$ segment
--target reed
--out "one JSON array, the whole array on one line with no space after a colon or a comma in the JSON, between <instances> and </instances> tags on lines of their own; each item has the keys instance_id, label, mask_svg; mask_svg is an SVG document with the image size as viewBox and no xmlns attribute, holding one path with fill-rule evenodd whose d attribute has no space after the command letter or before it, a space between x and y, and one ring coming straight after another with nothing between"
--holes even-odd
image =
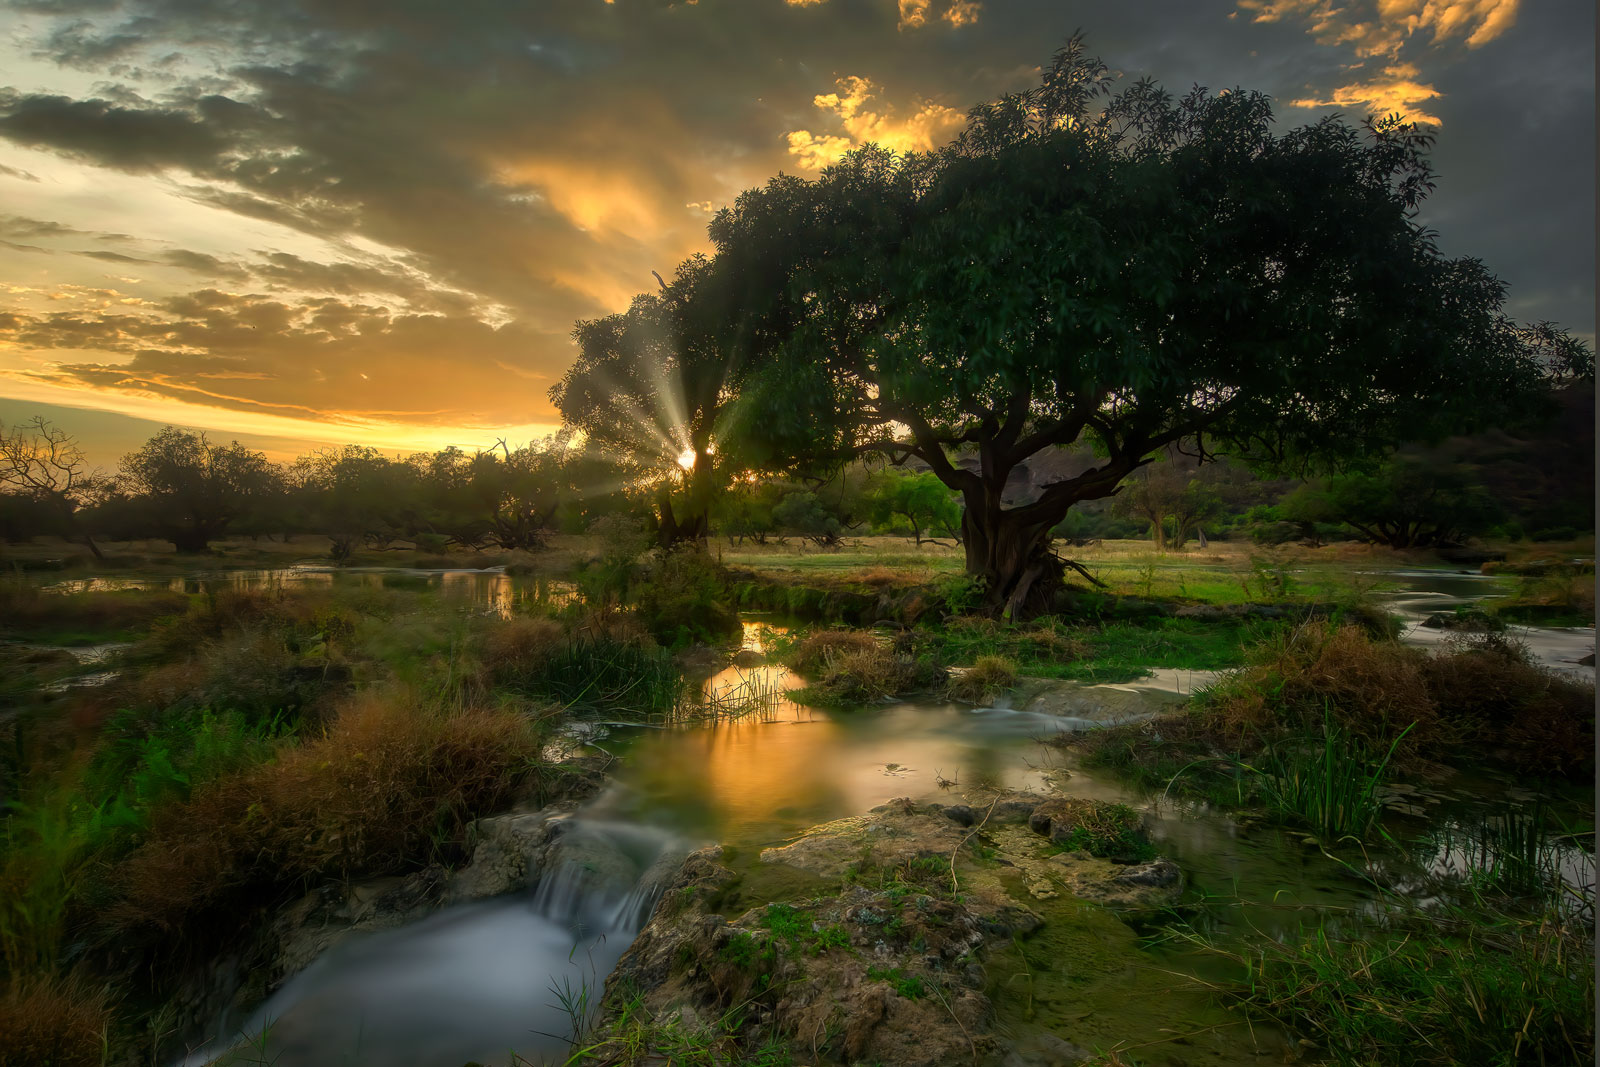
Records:
<instances>
[{"instance_id":1,"label":"reed","mask_svg":"<svg viewBox=\"0 0 1600 1067\"><path fill-rule=\"evenodd\" d=\"M1377 793L1393 755L1412 728L1408 726L1393 739L1381 758L1374 761L1372 751L1334 724L1331 717L1325 720L1322 736L1315 740L1283 742L1265 749L1255 765L1258 795L1278 814L1291 817L1330 839L1365 838L1375 826L1383 808Z\"/></svg>"}]
</instances>

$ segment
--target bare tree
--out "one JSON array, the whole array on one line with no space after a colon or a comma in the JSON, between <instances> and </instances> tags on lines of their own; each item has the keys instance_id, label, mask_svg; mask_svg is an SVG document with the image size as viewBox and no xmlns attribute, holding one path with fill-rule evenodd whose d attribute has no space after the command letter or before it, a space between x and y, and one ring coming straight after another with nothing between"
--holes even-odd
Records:
<instances>
[{"instance_id":1,"label":"bare tree","mask_svg":"<svg viewBox=\"0 0 1600 1067\"><path fill-rule=\"evenodd\" d=\"M78 512L89 496L106 482L103 473L90 466L78 442L63 429L53 425L43 416L36 416L28 422L8 428L0 423L0 488L30 499L54 515L65 533L82 541L98 559L104 558L93 538L79 521Z\"/></svg>"}]
</instances>

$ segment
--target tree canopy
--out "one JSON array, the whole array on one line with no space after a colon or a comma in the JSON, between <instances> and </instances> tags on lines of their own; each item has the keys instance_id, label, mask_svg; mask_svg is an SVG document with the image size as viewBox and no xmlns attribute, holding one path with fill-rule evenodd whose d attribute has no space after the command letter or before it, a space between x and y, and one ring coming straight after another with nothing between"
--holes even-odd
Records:
<instances>
[{"instance_id":1,"label":"tree canopy","mask_svg":"<svg viewBox=\"0 0 1600 1067\"><path fill-rule=\"evenodd\" d=\"M823 467L866 452L919 459L963 499L968 572L985 579L993 608L1041 606L1061 577L1063 564L1049 552L1049 532L1076 502L1115 494L1125 478L1173 445L1205 458L1224 450L1295 470L1335 469L1413 440L1469 428L1519 411L1541 394L1551 374L1592 374L1592 353L1545 323L1525 328L1504 314L1505 286L1478 260L1445 258L1416 212L1435 181L1426 156L1432 136L1391 116L1354 127L1337 117L1281 130L1264 94L1239 90L1174 97L1147 79L1113 95L1107 70L1076 37L1054 57L1039 86L972 109L966 129L946 150L904 157L868 145L810 181L784 175L742 195L711 224L719 263L749 265L741 274L763 280L742 293L724 348L744 372L732 423L753 464ZM1013 505L1002 500L1009 474L1032 455L1088 439L1102 461Z\"/></svg>"},{"instance_id":2,"label":"tree canopy","mask_svg":"<svg viewBox=\"0 0 1600 1067\"><path fill-rule=\"evenodd\" d=\"M167 426L121 462L122 479L128 488L142 497L149 519L180 552L205 552L210 541L223 535L231 523L245 512L253 500L277 488L278 473L262 453L252 451L236 441L226 446L213 443L204 435Z\"/></svg>"}]
</instances>

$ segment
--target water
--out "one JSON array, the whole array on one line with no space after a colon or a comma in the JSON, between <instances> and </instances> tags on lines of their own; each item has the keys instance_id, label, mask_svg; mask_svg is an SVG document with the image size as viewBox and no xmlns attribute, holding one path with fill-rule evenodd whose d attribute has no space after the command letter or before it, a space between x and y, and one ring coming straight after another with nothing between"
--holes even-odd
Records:
<instances>
[{"instance_id":1,"label":"water","mask_svg":"<svg viewBox=\"0 0 1600 1067\"><path fill-rule=\"evenodd\" d=\"M472 1060L489 1067L564 1061L578 1019L592 1017L605 979L650 914L661 890L690 847L679 835L577 817L561 824L556 865L530 891L448 908L403 928L355 936L335 946L281 988L226 1040L198 1050L179 1061L180 1067L263 1063L284 1067L452 1067Z\"/></svg>"},{"instance_id":2,"label":"water","mask_svg":"<svg viewBox=\"0 0 1600 1067\"><path fill-rule=\"evenodd\" d=\"M1398 579L1404 588L1383 598L1383 607L1400 617L1405 627L1402 638L1403 642L1436 649L1459 635L1450 631L1421 625L1433 613L1454 611L1459 607L1480 605L1506 595L1507 579L1477 573L1419 569L1405 571L1383 572L1387 577ZM1511 626L1505 631L1508 636L1524 644L1534 660L1554 670L1593 684L1596 678L1595 667L1577 662L1595 652L1595 628Z\"/></svg>"}]
</instances>

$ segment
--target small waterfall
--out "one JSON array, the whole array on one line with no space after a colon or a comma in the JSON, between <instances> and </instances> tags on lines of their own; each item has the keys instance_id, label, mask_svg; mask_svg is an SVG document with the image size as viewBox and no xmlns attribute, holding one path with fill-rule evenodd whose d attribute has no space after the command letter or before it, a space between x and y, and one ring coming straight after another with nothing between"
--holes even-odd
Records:
<instances>
[{"instance_id":1,"label":"small waterfall","mask_svg":"<svg viewBox=\"0 0 1600 1067\"><path fill-rule=\"evenodd\" d=\"M179 1067L267 1062L279 1067L453 1067L474 1060L485 1065L562 1062L578 1016L593 1015L606 978L650 914L690 847L681 837L637 824L572 817L555 825L544 868L530 892L448 907L406 927L358 936L335 946L269 998L229 1042L215 1042L179 1060Z\"/></svg>"}]
</instances>

